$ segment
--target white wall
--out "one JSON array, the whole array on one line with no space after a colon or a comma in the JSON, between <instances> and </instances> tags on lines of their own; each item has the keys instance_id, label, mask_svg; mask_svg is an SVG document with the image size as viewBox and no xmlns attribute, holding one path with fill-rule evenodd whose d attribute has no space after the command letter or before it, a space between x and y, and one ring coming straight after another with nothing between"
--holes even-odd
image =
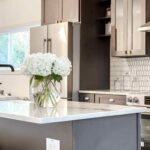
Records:
<instances>
[{"instance_id":1,"label":"white wall","mask_svg":"<svg viewBox=\"0 0 150 150\"><path fill-rule=\"evenodd\" d=\"M24 26L33 25L41 23L41 0L0 0L0 31L7 31L7 29L19 27Z\"/></svg>"},{"instance_id":2,"label":"white wall","mask_svg":"<svg viewBox=\"0 0 150 150\"><path fill-rule=\"evenodd\" d=\"M11 93L13 97L14 96L17 96L22 98L27 97L29 97L29 77L22 75L14 73L10 73L12 74L0 74L0 83L1 81L2 85L0 85L0 90L5 90L5 93Z\"/></svg>"},{"instance_id":3,"label":"white wall","mask_svg":"<svg viewBox=\"0 0 150 150\"><path fill-rule=\"evenodd\" d=\"M26 27L27 26L37 25L41 24L41 0L0 0L0 33L2 32L6 32L12 30ZM4 71L0 71L0 82L4 83L0 87L0 91L1 89L5 90L6 93L12 93L13 96L25 97L29 97L29 78L18 73L5 73Z\"/></svg>"}]
</instances>

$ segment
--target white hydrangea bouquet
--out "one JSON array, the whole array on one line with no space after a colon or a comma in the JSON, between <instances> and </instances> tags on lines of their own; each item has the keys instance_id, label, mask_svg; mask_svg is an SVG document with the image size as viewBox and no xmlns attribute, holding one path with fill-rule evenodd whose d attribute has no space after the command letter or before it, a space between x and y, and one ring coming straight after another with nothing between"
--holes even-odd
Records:
<instances>
[{"instance_id":1,"label":"white hydrangea bouquet","mask_svg":"<svg viewBox=\"0 0 150 150\"><path fill-rule=\"evenodd\" d=\"M38 88L41 89L39 93L38 91L34 97L35 101L38 106L43 107L48 107L46 106L52 107L56 106L59 98L60 94L57 89L56 84L61 82L63 78L64 77L69 75L71 71L72 67L71 63L69 59L64 57L57 57L56 55L49 53L44 53L46 54L41 53L37 53L29 56L25 61L22 67L22 69L23 73L30 76L31 77L30 81L30 85L33 85L34 88L40 87ZM55 93L54 91L55 89Z\"/></svg>"}]
</instances>

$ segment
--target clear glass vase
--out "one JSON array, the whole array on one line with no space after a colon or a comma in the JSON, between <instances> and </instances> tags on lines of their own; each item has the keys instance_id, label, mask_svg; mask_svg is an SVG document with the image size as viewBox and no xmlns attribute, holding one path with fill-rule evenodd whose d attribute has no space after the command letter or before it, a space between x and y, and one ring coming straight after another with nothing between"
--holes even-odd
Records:
<instances>
[{"instance_id":1,"label":"clear glass vase","mask_svg":"<svg viewBox=\"0 0 150 150\"><path fill-rule=\"evenodd\" d=\"M31 86L32 90L31 88L32 91L33 99L35 103L38 107L56 107L58 102L59 102L60 98L59 82L58 84L57 82L57 84L51 81L48 81L44 80L40 82L38 86L35 86L31 85L32 87Z\"/></svg>"}]
</instances>

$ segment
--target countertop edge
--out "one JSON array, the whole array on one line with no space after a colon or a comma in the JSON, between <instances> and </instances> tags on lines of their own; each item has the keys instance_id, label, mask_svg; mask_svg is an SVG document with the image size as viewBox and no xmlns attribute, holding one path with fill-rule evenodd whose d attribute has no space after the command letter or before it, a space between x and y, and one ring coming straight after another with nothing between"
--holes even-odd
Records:
<instances>
[{"instance_id":1,"label":"countertop edge","mask_svg":"<svg viewBox=\"0 0 150 150\"><path fill-rule=\"evenodd\" d=\"M146 111L146 108L144 107L135 108L131 107L131 108L123 110L118 110L102 112L97 112L85 114L76 115L72 116L61 117L57 118L47 118L49 117L42 118L38 118L22 116L12 115L14 114L8 114L0 113L0 118L10 119L15 121L19 121L31 123L38 124L45 124L58 123L72 121L82 120L89 119L99 118L108 117L116 116L125 115L133 114L142 113Z\"/></svg>"},{"instance_id":2,"label":"countertop edge","mask_svg":"<svg viewBox=\"0 0 150 150\"><path fill-rule=\"evenodd\" d=\"M103 90L94 90L96 91L92 90L94 91L90 90L79 90L79 93L92 94L106 94L119 95L125 95L125 96L129 93L131 92L127 91L111 91L107 90L109 91L105 90L107 91Z\"/></svg>"}]
</instances>

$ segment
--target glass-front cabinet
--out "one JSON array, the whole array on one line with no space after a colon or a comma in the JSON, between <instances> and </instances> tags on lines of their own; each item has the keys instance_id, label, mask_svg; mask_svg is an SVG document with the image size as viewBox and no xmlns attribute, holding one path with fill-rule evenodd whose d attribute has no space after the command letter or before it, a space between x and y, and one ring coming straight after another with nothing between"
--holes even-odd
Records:
<instances>
[{"instance_id":1,"label":"glass-front cabinet","mask_svg":"<svg viewBox=\"0 0 150 150\"><path fill-rule=\"evenodd\" d=\"M150 0L112 0L112 37L111 44L112 56L125 57L143 56L147 55L147 51L149 47L147 47L146 39L148 35L144 32L141 32L137 29L144 24L145 24L148 19L149 16L147 16L147 6L148 4L150 8Z\"/></svg>"}]
</instances>

